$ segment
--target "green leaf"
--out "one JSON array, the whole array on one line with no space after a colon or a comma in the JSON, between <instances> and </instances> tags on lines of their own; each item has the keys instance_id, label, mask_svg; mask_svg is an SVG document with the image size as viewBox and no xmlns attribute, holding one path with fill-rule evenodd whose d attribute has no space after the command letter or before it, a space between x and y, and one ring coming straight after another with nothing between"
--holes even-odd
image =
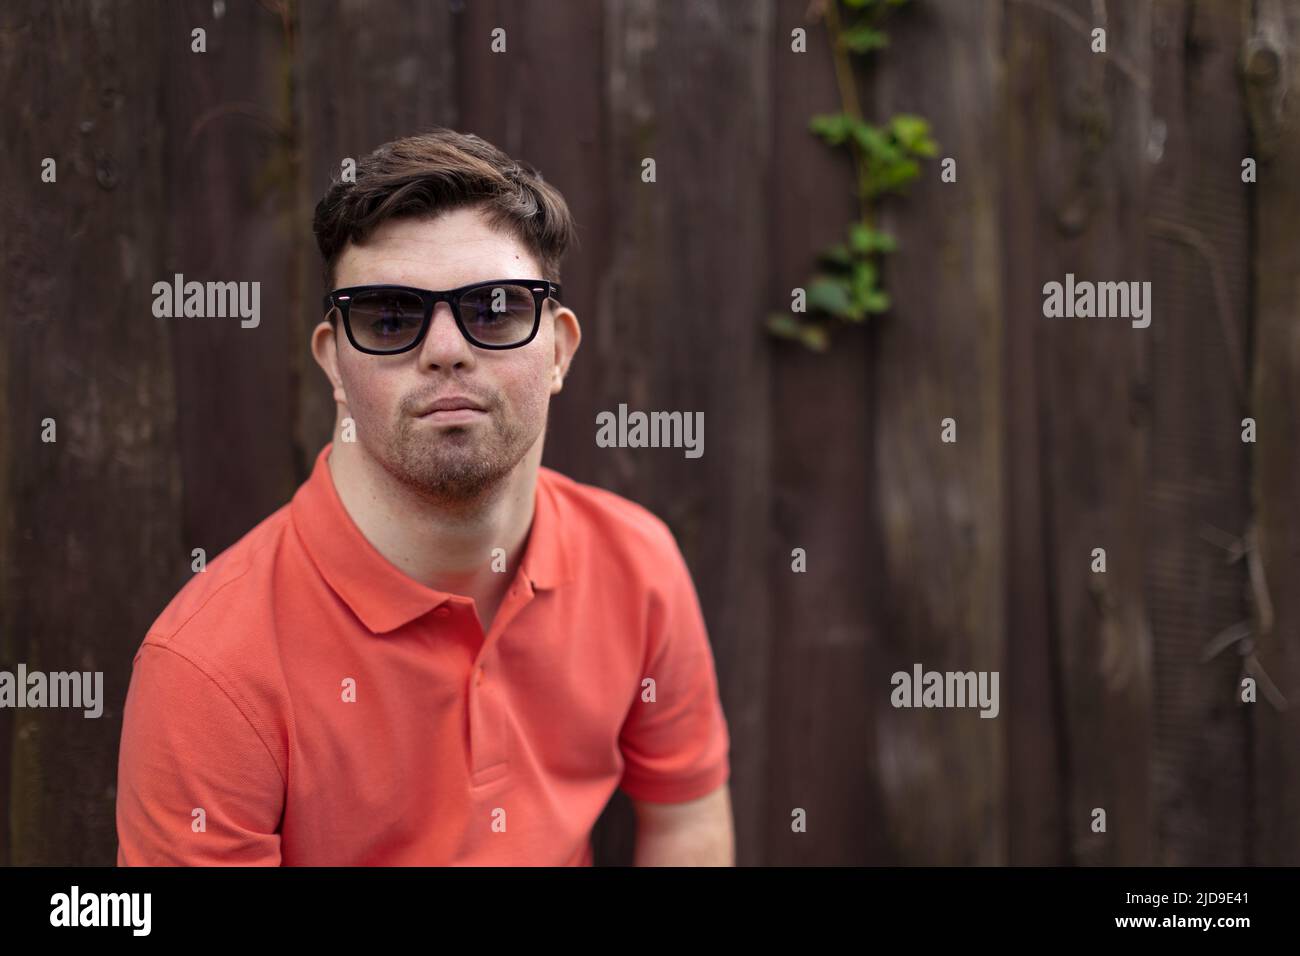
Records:
<instances>
[{"instance_id":1,"label":"green leaf","mask_svg":"<svg viewBox=\"0 0 1300 956\"><path fill-rule=\"evenodd\" d=\"M868 253L869 237L872 230L862 222L852 224L850 229L849 238L849 243L854 251L863 254Z\"/></svg>"},{"instance_id":2,"label":"green leaf","mask_svg":"<svg viewBox=\"0 0 1300 956\"><path fill-rule=\"evenodd\" d=\"M918 138L928 135L928 124L926 120L913 114L897 114L890 118L890 132L905 145Z\"/></svg>"},{"instance_id":3,"label":"green leaf","mask_svg":"<svg viewBox=\"0 0 1300 956\"><path fill-rule=\"evenodd\" d=\"M824 326L812 323L805 325L801 339L802 343L808 348L814 351L823 352L827 349L829 342L828 334Z\"/></svg>"},{"instance_id":4,"label":"green leaf","mask_svg":"<svg viewBox=\"0 0 1300 956\"><path fill-rule=\"evenodd\" d=\"M859 145L870 159L877 160L892 158L901 158L901 153L881 129L865 121L854 120L850 118L849 131Z\"/></svg>"},{"instance_id":5,"label":"green leaf","mask_svg":"<svg viewBox=\"0 0 1300 956\"><path fill-rule=\"evenodd\" d=\"M915 155L919 155L925 157L932 157L938 154L938 145L929 134L927 125L927 132L923 135L918 137L910 142L908 146L909 151Z\"/></svg>"},{"instance_id":6,"label":"green leaf","mask_svg":"<svg viewBox=\"0 0 1300 956\"><path fill-rule=\"evenodd\" d=\"M855 53L866 53L888 46L888 38L886 34L865 24L858 24L844 30L840 35L840 42L843 47Z\"/></svg>"},{"instance_id":7,"label":"green leaf","mask_svg":"<svg viewBox=\"0 0 1300 956\"><path fill-rule=\"evenodd\" d=\"M799 321L789 314L773 313L767 317L766 326L769 332L778 338L797 342L812 350L820 352L826 350L829 340L825 327L820 323Z\"/></svg>"},{"instance_id":8,"label":"green leaf","mask_svg":"<svg viewBox=\"0 0 1300 956\"><path fill-rule=\"evenodd\" d=\"M915 160L905 159L900 162L882 165L873 170L870 175L869 194L873 196L884 192L897 191L901 187L918 177L920 169L919 165Z\"/></svg>"},{"instance_id":9,"label":"green leaf","mask_svg":"<svg viewBox=\"0 0 1300 956\"><path fill-rule=\"evenodd\" d=\"M928 139L917 143L911 148L911 152L916 155L926 158L932 158L938 155L938 145L933 140Z\"/></svg>"},{"instance_id":10,"label":"green leaf","mask_svg":"<svg viewBox=\"0 0 1300 956\"><path fill-rule=\"evenodd\" d=\"M859 308L853 301L848 283L845 279L821 276L814 279L807 291L807 304L809 309L813 309L851 320L856 320L861 317Z\"/></svg>"},{"instance_id":11,"label":"green leaf","mask_svg":"<svg viewBox=\"0 0 1300 956\"><path fill-rule=\"evenodd\" d=\"M872 297L878 293L876 287L877 273L875 267L869 262L860 262L855 267L851 282L851 288L855 309L861 313L861 317L865 317L868 303L872 301Z\"/></svg>"},{"instance_id":12,"label":"green leaf","mask_svg":"<svg viewBox=\"0 0 1300 956\"><path fill-rule=\"evenodd\" d=\"M852 276L852 281L855 292L865 291L875 286L878 275L877 269L870 260L862 260L854 264Z\"/></svg>"},{"instance_id":13,"label":"green leaf","mask_svg":"<svg viewBox=\"0 0 1300 956\"><path fill-rule=\"evenodd\" d=\"M822 137L829 145L840 145L847 139L851 132L854 122L852 117L842 114L819 114L812 117L809 126L811 132Z\"/></svg>"},{"instance_id":14,"label":"green leaf","mask_svg":"<svg viewBox=\"0 0 1300 956\"><path fill-rule=\"evenodd\" d=\"M930 157L936 155L937 147L930 135L930 127L927 121L920 117L910 114L898 114L890 119L890 132L906 151L915 155Z\"/></svg>"},{"instance_id":15,"label":"green leaf","mask_svg":"<svg viewBox=\"0 0 1300 956\"><path fill-rule=\"evenodd\" d=\"M897 248L896 240L890 234L873 229L865 224L860 222L854 224L850 230L850 245L854 252L863 255L894 252Z\"/></svg>"},{"instance_id":16,"label":"green leaf","mask_svg":"<svg viewBox=\"0 0 1300 956\"><path fill-rule=\"evenodd\" d=\"M864 302L864 308L869 313L879 313L887 311L891 305L891 301L889 295L882 290L876 289L867 295Z\"/></svg>"},{"instance_id":17,"label":"green leaf","mask_svg":"<svg viewBox=\"0 0 1300 956\"><path fill-rule=\"evenodd\" d=\"M792 315L787 313L770 313L766 321L766 327L771 334L781 338L793 340L802 340L804 335L803 324Z\"/></svg>"}]
</instances>

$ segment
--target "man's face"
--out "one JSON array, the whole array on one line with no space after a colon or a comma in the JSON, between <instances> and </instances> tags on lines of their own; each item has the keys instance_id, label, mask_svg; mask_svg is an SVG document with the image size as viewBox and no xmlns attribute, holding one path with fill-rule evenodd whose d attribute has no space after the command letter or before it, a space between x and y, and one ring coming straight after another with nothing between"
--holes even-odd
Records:
<instances>
[{"instance_id":1,"label":"man's face","mask_svg":"<svg viewBox=\"0 0 1300 956\"><path fill-rule=\"evenodd\" d=\"M341 414L354 419L358 446L396 478L427 497L442 501L471 501L505 478L543 437L551 394L558 392L580 336L574 313L547 299L536 337L524 347L490 351L473 346L462 336L447 302L437 302L429 329L418 347L397 355L372 355L355 350L339 320L336 332L324 321L313 332L313 353L333 383ZM401 219L384 222L362 246L348 244L337 265L335 288L372 284L397 284L441 291L491 279L544 278L528 248L511 235L491 230L477 208L460 208L433 219ZM421 414L434 400L457 397L469 399L483 411Z\"/></svg>"}]
</instances>

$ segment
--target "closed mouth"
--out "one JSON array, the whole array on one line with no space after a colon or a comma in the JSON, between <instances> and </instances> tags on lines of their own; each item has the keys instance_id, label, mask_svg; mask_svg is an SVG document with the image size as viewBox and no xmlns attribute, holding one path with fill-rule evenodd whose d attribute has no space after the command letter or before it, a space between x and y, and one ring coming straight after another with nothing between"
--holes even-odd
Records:
<instances>
[{"instance_id":1,"label":"closed mouth","mask_svg":"<svg viewBox=\"0 0 1300 956\"><path fill-rule=\"evenodd\" d=\"M418 417L426 416L440 411L486 411L481 405L467 398L453 397L438 400L426 406L418 413Z\"/></svg>"}]
</instances>

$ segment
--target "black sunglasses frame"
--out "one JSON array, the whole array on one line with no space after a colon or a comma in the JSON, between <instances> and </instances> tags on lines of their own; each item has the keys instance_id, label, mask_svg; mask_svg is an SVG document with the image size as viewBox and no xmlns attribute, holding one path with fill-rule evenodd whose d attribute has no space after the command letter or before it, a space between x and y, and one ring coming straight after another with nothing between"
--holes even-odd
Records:
<instances>
[{"instance_id":1,"label":"black sunglasses frame","mask_svg":"<svg viewBox=\"0 0 1300 956\"><path fill-rule=\"evenodd\" d=\"M488 350L506 350L525 346L534 339L540 327L540 320L545 300L553 297L558 303L562 288L559 284L540 279L495 279L471 284L450 290L438 291L393 284L379 284L345 287L328 292L322 301L327 315L332 309L338 309L349 341L359 352L375 355L395 355L417 348L422 342L430 326L436 303L447 300L458 328L466 340L475 347ZM534 326L526 339L512 345L494 345L478 342L466 329L459 309L460 299L465 293L482 288L514 284L526 287L533 293L535 304ZM411 343L400 348L389 350L376 350L360 346L352 332L349 315L350 299L361 291L396 290L420 295L424 309L421 327Z\"/></svg>"}]
</instances>

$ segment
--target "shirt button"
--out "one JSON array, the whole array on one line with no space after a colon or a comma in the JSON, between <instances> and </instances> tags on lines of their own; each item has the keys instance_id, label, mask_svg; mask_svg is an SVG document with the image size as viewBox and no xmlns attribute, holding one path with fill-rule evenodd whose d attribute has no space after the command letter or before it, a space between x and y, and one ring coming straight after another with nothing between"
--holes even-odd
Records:
<instances>
[{"instance_id":1,"label":"shirt button","mask_svg":"<svg viewBox=\"0 0 1300 956\"><path fill-rule=\"evenodd\" d=\"M477 671L476 684L482 685L484 674L484 669L481 665Z\"/></svg>"},{"instance_id":2,"label":"shirt button","mask_svg":"<svg viewBox=\"0 0 1300 956\"><path fill-rule=\"evenodd\" d=\"M436 617L443 618L450 616L450 609L445 606L439 606L434 612Z\"/></svg>"}]
</instances>

